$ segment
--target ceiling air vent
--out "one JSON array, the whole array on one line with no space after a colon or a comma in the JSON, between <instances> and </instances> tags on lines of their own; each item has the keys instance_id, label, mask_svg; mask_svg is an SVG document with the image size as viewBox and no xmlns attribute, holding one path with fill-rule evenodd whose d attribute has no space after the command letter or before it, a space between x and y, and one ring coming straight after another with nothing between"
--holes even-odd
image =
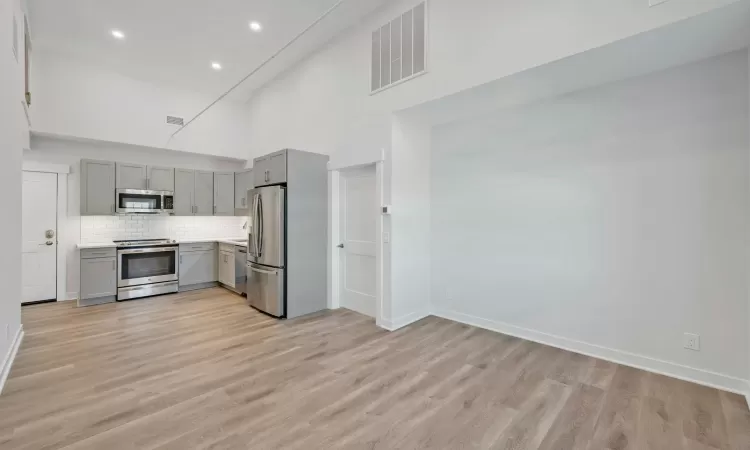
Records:
<instances>
[{"instance_id":1,"label":"ceiling air vent","mask_svg":"<svg viewBox=\"0 0 750 450\"><path fill-rule=\"evenodd\" d=\"M184 119L179 117L173 116L167 116L166 119L167 124L182 126L184 125Z\"/></svg>"},{"instance_id":2,"label":"ceiling air vent","mask_svg":"<svg viewBox=\"0 0 750 450\"><path fill-rule=\"evenodd\" d=\"M422 2L412 9L376 30L372 34L371 67L371 93L376 93L398 83L408 80L425 73L426 69L427 26L426 17L426 2Z\"/></svg>"}]
</instances>

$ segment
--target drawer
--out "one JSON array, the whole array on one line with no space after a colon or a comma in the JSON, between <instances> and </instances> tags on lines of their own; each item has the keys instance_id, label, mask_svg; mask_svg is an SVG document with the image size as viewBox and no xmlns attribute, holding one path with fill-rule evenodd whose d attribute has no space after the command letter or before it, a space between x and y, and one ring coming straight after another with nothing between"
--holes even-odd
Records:
<instances>
[{"instance_id":1,"label":"drawer","mask_svg":"<svg viewBox=\"0 0 750 450\"><path fill-rule=\"evenodd\" d=\"M232 255L235 251L236 246L229 244L221 243L220 242L219 247L220 252L225 253L232 253Z\"/></svg>"},{"instance_id":2,"label":"drawer","mask_svg":"<svg viewBox=\"0 0 750 450\"><path fill-rule=\"evenodd\" d=\"M180 244L179 246L180 252L205 251L208 251L216 249L216 242L206 242L204 243L196 243Z\"/></svg>"},{"instance_id":3,"label":"drawer","mask_svg":"<svg viewBox=\"0 0 750 450\"><path fill-rule=\"evenodd\" d=\"M115 257L117 248L111 247L113 248L97 248L81 249L80 251L81 259L101 258L106 257Z\"/></svg>"}]
</instances>

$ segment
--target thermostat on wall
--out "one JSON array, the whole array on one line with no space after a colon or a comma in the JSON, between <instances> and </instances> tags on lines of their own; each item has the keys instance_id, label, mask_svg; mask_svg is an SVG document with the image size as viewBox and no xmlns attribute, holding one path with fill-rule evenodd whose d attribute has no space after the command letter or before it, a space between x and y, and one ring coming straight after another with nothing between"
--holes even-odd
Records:
<instances>
[{"instance_id":1,"label":"thermostat on wall","mask_svg":"<svg viewBox=\"0 0 750 450\"><path fill-rule=\"evenodd\" d=\"M390 215L391 213L391 205L385 205L383 206L382 207L382 214L386 215Z\"/></svg>"}]
</instances>

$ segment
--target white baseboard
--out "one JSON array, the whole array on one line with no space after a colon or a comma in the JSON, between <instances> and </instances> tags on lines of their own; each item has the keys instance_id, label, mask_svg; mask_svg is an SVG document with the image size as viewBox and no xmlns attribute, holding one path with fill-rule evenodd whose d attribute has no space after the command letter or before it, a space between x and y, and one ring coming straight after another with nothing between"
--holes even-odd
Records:
<instances>
[{"instance_id":1,"label":"white baseboard","mask_svg":"<svg viewBox=\"0 0 750 450\"><path fill-rule=\"evenodd\" d=\"M740 378L657 359L646 356L609 348L520 327L496 321L449 310L435 309L433 315L447 319L554 347L628 366L687 381L747 396L750 403L749 381Z\"/></svg>"},{"instance_id":2,"label":"white baseboard","mask_svg":"<svg viewBox=\"0 0 750 450\"><path fill-rule=\"evenodd\" d=\"M7 379L10 373L11 368L19 348L24 335L23 326L22 324L18 330L6 356L0 369L0 394L1 394Z\"/></svg>"},{"instance_id":3,"label":"white baseboard","mask_svg":"<svg viewBox=\"0 0 750 450\"><path fill-rule=\"evenodd\" d=\"M748 381L747 384L745 393L745 397L748 408L750 409L750 381Z\"/></svg>"},{"instance_id":4,"label":"white baseboard","mask_svg":"<svg viewBox=\"0 0 750 450\"><path fill-rule=\"evenodd\" d=\"M78 300L79 293L77 292L67 292L65 301L69 301Z\"/></svg>"},{"instance_id":5,"label":"white baseboard","mask_svg":"<svg viewBox=\"0 0 750 450\"><path fill-rule=\"evenodd\" d=\"M384 319L380 322L379 326L389 331L394 331L429 316L431 314L427 311L416 311L411 313L407 314L395 319L387 320L389 319Z\"/></svg>"}]
</instances>

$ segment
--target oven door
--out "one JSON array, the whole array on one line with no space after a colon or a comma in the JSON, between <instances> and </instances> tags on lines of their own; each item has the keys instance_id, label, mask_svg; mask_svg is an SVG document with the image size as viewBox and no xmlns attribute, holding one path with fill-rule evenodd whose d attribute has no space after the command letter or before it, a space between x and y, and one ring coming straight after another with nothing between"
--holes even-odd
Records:
<instances>
[{"instance_id":1,"label":"oven door","mask_svg":"<svg viewBox=\"0 0 750 450\"><path fill-rule=\"evenodd\" d=\"M164 191L155 191L136 189L116 189L116 212L121 214L144 213L158 214L163 212Z\"/></svg>"},{"instance_id":2,"label":"oven door","mask_svg":"<svg viewBox=\"0 0 750 450\"><path fill-rule=\"evenodd\" d=\"M123 287L165 282L178 280L178 247L141 248L135 249L122 249L117 251L118 259L118 287Z\"/></svg>"}]
</instances>

